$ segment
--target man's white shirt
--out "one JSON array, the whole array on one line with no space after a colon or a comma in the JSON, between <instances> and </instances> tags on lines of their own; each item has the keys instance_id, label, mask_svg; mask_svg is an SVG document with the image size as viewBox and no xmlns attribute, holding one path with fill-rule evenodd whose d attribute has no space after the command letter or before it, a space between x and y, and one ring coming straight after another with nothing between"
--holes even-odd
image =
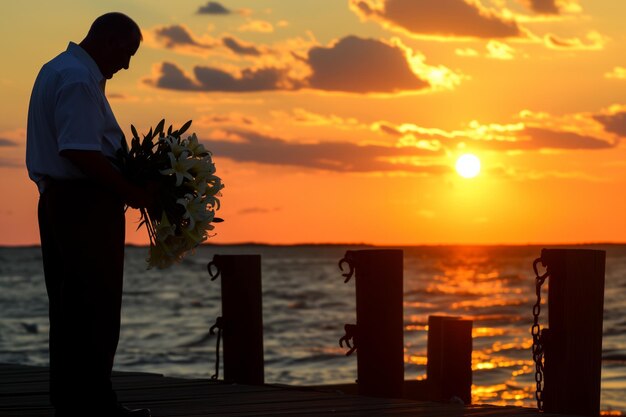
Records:
<instances>
[{"instance_id":1,"label":"man's white shirt","mask_svg":"<svg viewBox=\"0 0 626 417\"><path fill-rule=\"evenodd\" d=\"M42 189L42 180L46 177L57 179L80 179L85 177L77 167L58 153L64 150L76 150L99 151L106 157L114 158L123 138L123 133L117 122L104 93L105 80L96 63L87 52L75 43L70 42L68 49L43 66L35 82L31 96L28 115L26 158L26 163L30 178Z\"/></svg>"}]
</instances>

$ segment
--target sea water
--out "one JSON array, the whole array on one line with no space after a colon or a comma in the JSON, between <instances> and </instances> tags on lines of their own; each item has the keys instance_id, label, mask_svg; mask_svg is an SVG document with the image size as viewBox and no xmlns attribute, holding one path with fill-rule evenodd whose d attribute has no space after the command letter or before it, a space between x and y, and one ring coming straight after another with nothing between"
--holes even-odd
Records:
<instances>
[{"instance_id":1,"label":"sea water","mask_svg":"<svg viewBox=\"0 0 626 417\"><path fill-rule=\"evenodd\" d=\"M262 260L264 346L266 382L299 385L316 385L354 382L356 378L356 355L345 357L346 350L338 345L345 323L356 323L354 281L345 284L337 263L347 251L364 247L332 245L290 246L245 245L225 246L208 245L198 248L195 254L167 270L146 270L146 247L128 247L126 252L125 283L121 337L114 369L162 373L169 376L208 377L215 373L215 336L208 332L221 312L219 280L211 281L205 267L215 254L261 254ZM541 246L404 246L405 379L423 379L426 373L427 320L429 315L443 314L473 318L473 402L534 407L534 367L531 354L532 307L535 301L535 285L532 263L541 253ZM48 365L48 334L47 303L39 247L0 248L0 362L39 365ZM577 247L607 250L603 337L602 411L626 412L626 245ZM541 324L548 323L545 308Z\"/></svg>"}]
</instances>

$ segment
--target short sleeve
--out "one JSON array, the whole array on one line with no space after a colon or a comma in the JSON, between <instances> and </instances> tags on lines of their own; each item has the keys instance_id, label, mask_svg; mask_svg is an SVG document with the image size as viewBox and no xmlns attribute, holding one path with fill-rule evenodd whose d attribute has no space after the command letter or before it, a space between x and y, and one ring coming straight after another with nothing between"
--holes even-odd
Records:
<instances>
[{"instance_id":1,"label":"short sleeve","mask_svg":"<svg viewBox=\"0 0 626 417\"><path fill-rule=\"evenodd\" d=\"M102 150L102 141L105 125L105 117L98 91L91 85L85 82L73 82L62 87L57 95L55 110L55 121L59 152L63 150Z\"/></svg>"}]
</instances>

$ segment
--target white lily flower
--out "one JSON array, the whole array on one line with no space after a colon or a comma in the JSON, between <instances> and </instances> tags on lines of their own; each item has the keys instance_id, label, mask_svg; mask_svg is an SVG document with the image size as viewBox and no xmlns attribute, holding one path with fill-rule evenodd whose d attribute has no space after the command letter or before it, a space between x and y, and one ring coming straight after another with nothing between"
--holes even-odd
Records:
<instances>
[{"instance_id":1,"label":"white lily flower","mask_svg":"<svg viewBox=\"0 0 626 417\"><path fill-rule=\"evenodd\" d=\"M188 219L189 223L186 229L190 230L194 229L197 222L205 221L213 216L212 212L207 210L207 204L204 198L200 195L196 197L186 193L185 198L178 199L177 203L182 205L185 209L185 213L183 214L183 218Z\"/></svg>"},{"instance_id":2,"label":"white lily flower","mask_svg":"<svg viewBox=\"0 0 626 417\"><path fill-rule=\"evenodd\" d=\"M189 153L189 150L184 145L180 144L177 138L173 136L168 136L164 137L159 138L168 144L172 153L173 153L176 158L179 158L182 154L186 152Z\"/></svg>"},{"instance_id":3,"label":"white lily flower","mask_svg":"<svg viewBox=\"0 0 626 417\"><path fill-rule=\"evenodd\" d=\"M207 177L215 173L215 166L210 156L199 159L195 159L195 163L191 169L196 177Z\"/></svg>"},{"instance_id":4,"label":"white lily flower","mask_svg":"<svg viewBox=\"0 0 626 417\"><path fill-rule=\"evenodd\" d=\"M163 243L165 242L167 238L171 236L175 236L176 226L171 224L164 210L161 219L159 223L156 227L156 237L158 242Z\"/></svg>"},{"instance_id":5,"label":"white lily flower","mask_svg":"<svg viewBox=\"0 0 626 417\"><path fill-rule=\"evenodd\" d=\"M188 180L193 181L194 179L192 175L189 171L196 162L192 159L187 159L187 152L182 153L178 158L171 152L169 152L168 156L170 160L171 168L158 171L164 175L170 175L174 174L176 177L176 186L180 186L183 182L183 178L187 178Z\"/></svg>"},{"instance_id":6,"label":"white lily flower","mask_svg":"<svg viewBox=\"0 0 626 417\"><path fill-rule=\"evenodd\" d=\"M195 133L192 134L192 135L187 138L186 143L187 149L191 151L194 156L198 156L202 154L207 153L207 151L203 145L203 144L199 143L198 139Z\"/></svg>"}]
</instances>

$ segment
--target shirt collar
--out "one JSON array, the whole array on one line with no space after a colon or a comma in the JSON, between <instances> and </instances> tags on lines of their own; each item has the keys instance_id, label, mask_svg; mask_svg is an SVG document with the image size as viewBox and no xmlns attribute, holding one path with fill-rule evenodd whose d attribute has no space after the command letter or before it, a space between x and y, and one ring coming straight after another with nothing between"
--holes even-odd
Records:
<instances>
[{"instance_id":1,"label":"shirt collar","mask_svg":"<svg viewBox=\"0 0 626 417\"><path fill-rule=\"evenodd\" d=\"M98 66L91 56L79 45L71 41L68 46L67 51L86 67L92 75L98 84L104 84L106 81Z\"/></svg>"}]
</instances>

